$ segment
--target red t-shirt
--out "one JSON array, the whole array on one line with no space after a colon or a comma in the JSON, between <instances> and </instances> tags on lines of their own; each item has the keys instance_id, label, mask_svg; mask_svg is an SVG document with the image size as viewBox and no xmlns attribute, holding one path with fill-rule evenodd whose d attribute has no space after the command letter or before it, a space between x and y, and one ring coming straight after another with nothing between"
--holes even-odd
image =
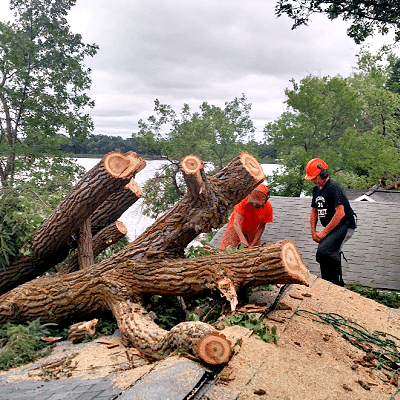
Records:
<instances>
[{"instance_id":1,"label":"red t-shirt","mask_svg":"<svg viewBox=\"0 0 400 400\"><path fill-rule=\"evenodd\" d=\"M243 217L241 221L242 232L256 231L261 223L269 223L273 221L273 209L271 204L268 200L263 207L257 208L252 205L252 203L247 203L248 196L238 204L234 207L234 211L231 216L229 221L229 225L233 225L234 218L236 213L240 214Z\"/></svg>"}]
</instances>

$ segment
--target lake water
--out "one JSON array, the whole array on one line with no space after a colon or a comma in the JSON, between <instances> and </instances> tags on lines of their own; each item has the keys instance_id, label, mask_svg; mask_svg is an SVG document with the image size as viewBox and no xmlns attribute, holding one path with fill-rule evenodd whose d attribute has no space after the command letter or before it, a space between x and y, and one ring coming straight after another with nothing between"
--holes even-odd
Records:
<instances>
[{"instance_id":1,"label":"lake water","mask_svg":"<svg viewBox=\"0 0 400 400\"><path fill-rule=\"evenodd\" d=\"M119 219L120 221L124 223L128 230L128 237L129 241L132 241L151 225L155 220L142 214L143 200L140 199L130 207ZM153 176L155 172L165 161L161 160L146 160L147 166L135 176L135 180L142 189L145 182ZM77 158L77 162L81 165L88 171L98 163L101 159L91 158ZM280 167L276 164L261 164L261 165L266 176L273 175L271 174Z\"/></svg>"}]
</instances>

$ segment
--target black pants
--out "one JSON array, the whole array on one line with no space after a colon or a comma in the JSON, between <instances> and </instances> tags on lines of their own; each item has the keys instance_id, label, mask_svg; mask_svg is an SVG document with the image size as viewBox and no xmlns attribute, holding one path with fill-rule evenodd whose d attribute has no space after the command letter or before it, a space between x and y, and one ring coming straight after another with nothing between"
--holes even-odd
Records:
<instances>
[{"instance_id":1,"label":"black pants","mask_svg":"<svg viewBox=\"0 0 400 400\"><path fill-rule=\"evenodd\" d=\"M348 229L347 225L339 225L332 231L319 243L316 255L316 261L320 264L321 278L340 286L345 286L342 277L341 256L340 252L341 246L346 236Z\"/></svg>"}]
</instances>

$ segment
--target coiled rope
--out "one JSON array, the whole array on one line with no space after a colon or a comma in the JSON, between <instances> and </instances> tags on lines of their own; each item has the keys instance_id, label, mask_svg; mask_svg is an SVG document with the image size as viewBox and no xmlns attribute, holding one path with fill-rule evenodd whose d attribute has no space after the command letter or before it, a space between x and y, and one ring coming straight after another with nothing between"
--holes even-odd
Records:
<instances>
[{"instance_id":1,"label":"coiled rope","mask_svg":"<svg viewBox=\"0 0 400 400\"><path fill-rule=\"evenodd\" d=\"M400 339L393 335L380 331L375 331L371 334L365 327L338 314L334 313L314 312L306 310L297 310L295 314L309 318L314 321L330 325L352 344L359 349L374 355L377 361L376 370L384 369L393 373L391 379L387 380L381 379L386 382L390 382L396 375L400 375L400 354L397 343L400 343ZM391 396L391 400L400 392L398 388L395 393Z\"/></svg>"}]
</instances>

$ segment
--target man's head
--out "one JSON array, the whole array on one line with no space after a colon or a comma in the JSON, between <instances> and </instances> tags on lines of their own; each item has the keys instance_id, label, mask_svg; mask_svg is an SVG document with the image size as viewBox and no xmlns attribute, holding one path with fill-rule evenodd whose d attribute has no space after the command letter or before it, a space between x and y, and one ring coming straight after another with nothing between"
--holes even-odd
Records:
<instances>
[{"instance_id":1,"label":"man's head","mask_svg":"<svg viewBox=\"0 0 400 400\"><path fill-rule=\"evenodd\" d=\"M253 190L250 194L247 201L249 203L253 203L254 207L259 208L263 206L268 200L269 198L268 189L265 185L261 184L254 189Z\"/></svg>"},{"instance_id":2,"label":"man's head","mask_svg":"<svg viewBox=\"0 0 400 400\"><path fill-rule=\"evenodd\" d=\"M324 180L329 177L328 172L325 170L329 167L328 166L323 160L318 158L314 158L307 163L306 168L306 175L304 179L312 181L315 185L315 181L318 176L321 180Z\"/></svg>"}]
</instances>

